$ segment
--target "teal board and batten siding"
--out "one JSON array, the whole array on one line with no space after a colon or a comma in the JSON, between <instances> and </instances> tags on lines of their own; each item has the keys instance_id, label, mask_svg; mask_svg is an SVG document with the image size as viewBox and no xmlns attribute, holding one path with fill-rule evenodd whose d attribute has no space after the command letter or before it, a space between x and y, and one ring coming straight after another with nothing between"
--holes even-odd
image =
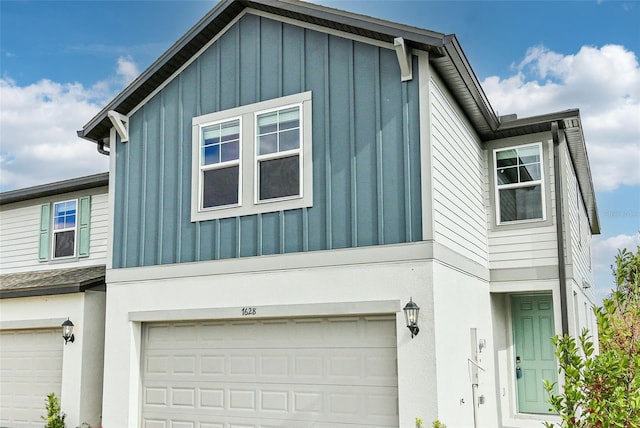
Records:
<instances>
[{"instance_id":1,"label":"teal board and batten siding","mask_svg":"<svg viewBox=\"0 0 640 428\"><path fill-rule=\"evenodd\" d=\"M116 145L116 178L114 244L114 268L131 267L409 242L422 240L418 95L418 78L402 83L395 51L252 15L245 15L166 86L130 117L130 142ZM313 113L313 206L309 208L198 222L190 222L191 172L191 119L196 116L305 91L312 91Z\"/></svg>"}]
</instances>

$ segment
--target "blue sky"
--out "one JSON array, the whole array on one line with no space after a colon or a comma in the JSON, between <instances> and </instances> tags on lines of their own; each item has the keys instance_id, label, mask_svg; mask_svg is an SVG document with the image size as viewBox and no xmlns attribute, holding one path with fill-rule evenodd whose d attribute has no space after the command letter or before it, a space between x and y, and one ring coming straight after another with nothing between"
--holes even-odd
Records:
<instances>
[{"instance_id":1,"label":"blue sky","mask_svg":"<svg viewBox=\"0 0 640 428\"><path fill-rule=\"evenodd\" d=\"M609 267L619 247L635 248L640 242L640 123L640 1L363 1L315 0L316 3L457 36L492 105L499 114L517 113L519 117L580 107L595 186L603 234L594 239L594 263L597 297L602 298L612 286ZM105 171L108 167L106 157L97 154L94 145L78 139L74 132L195 24L217 1L52 1L0 0L0 192Z\"/></svg>"}]
</instances>

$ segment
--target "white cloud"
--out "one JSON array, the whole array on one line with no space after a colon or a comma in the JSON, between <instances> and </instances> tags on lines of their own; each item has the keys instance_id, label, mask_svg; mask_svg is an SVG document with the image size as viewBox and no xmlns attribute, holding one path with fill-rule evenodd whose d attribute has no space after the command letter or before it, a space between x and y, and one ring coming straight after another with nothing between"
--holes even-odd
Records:
<instances>
[{"instance_id":1,"label":"white cloud","mask_svg":"<svg viewBox=\"0 0 640 428\"><path fill-rule=\"evenodd\" d=\"M622 234L606 238L598 237L594 237L593 242L593 251L594 269L609 269L614 262L619 249L626 249L634 252L636 248L640 243L640 231L633 235L628 235Z\"/></svg>"},{"instance_id":2,"label":"white cloud","mask_svg":"<svg viewBox=\"0 0 640 428\"><path fill-rule=\"evenodd\" d=\"M489 77L481 83L492 105L499 114L517 113L519 117L529 116L574 108L580 108L594 182L597 190L613 190L622 185L640 185L640 125L640 66L634 53L618 45L606 45L600 48L584 46L575 55L562 55L541 46L530 48L521 62L513 67L513 75L503 79L496 76Z\"/></svg>"},{"instance_id":3,"label":"white cloud","mask_svg":"<svg viewBox=\"0 0 640 428\"><path fill-rule=\"evenodd\" d=\"M138 74L137 66L130 57L120 57L114 75L89 87L76 83L60 83L45 79L26 86L20 86L9 77L0 77L0 189L3 191L108 171L108 158L98 153L94 144L77 137L76 132L89 120L124 86L133 80Z\"/></svg>"},{"instance_id":4,"label":"white cloud","mask_svg":"<svg viewBox=\"0 0 640 428\"><path fill-rule=\"evenodd\" d=\"M612 274L611 266L615 264L615 258L619 250L624 249L635 252L638 245L640 245L640 231L632 235L621 234L607 238L600 236L595 236L592 241L592 246L593 252L592 256L593 262L593 270L595 282L599 286L596 292L596 296L600 299L608 295L615 286Z\"/></svg>"},{"instance_id":5,"label":"white cloud","mask_svg":"<svg viewBox=\"0 0 640 428\"><path fill-rule=\"evenodd\" d=\"M129 55L125 57L119 57L117 61L118 65L117 69L117 73L123 80L124 85L127 85L133 81L140 73L136 64Z\"/></svg>"}]
</instances>

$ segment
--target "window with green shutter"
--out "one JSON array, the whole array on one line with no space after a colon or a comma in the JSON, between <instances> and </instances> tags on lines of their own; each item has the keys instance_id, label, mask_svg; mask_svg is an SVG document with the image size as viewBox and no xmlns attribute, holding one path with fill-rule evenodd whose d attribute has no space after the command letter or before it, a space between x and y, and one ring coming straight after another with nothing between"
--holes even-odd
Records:
<instances>
[{"instance_id":1,"label":"window with green shutter","mask_svg":"<svg viewBox=\"0 0 640 428\"><path fill-rule=\"evenodd\" d=\"M90 195L76 199L44 204L41 207L41 216L39 238L39 260L43 261L63 259L88 257L90 246L90 231L91 201Z\"/></svg>"}]
</instances>

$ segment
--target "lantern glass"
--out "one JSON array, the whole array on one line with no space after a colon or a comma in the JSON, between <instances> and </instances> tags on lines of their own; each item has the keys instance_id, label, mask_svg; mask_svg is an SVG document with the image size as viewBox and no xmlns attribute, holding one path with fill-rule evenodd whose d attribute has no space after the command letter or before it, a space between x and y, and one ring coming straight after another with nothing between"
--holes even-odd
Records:
<instances>
[{"instance_id":1,"label":"lantern glass","mask_svg":"<svg viewBox=\"0 0 640 428\"><path fill-rule=\"evenodd\" d=\"M406 325L411 332L412 337L418 334L419 330L418 325L418 315L420 309L418 305L413 302L411 297L409 304L408 302L403 309L405 316L406 321Z\"/></svg>"},{"instance_id":2,"label":"lantern glass","mask_svg":"<svg viewBox=\"0 0 640 428\"><path fill-rule=\"evenodd\" d=\"M67 320L63 322L62 327L62 336L65 341L65 343L74 341L73 329L74 325L68 318Z\"/></svg>"}]
</instances>

